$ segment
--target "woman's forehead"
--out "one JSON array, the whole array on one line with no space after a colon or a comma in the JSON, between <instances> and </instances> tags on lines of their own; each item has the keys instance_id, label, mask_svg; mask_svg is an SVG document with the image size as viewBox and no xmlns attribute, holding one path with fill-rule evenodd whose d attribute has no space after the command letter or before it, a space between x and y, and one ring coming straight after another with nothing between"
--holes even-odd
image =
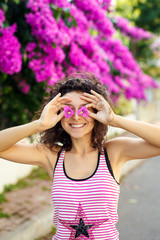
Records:
<instances>
[{"instance_id":1,"label":"woman's forehead","mask_svg":"<svg viewBox=\"0 0 160 240\"><path fill-rule=\"evenodd\" d=\"M73 100L69 102L70 106L71 104L74 105L84 105L88 103L88 102L80 98L83 94L83 92L77 91L71 91L73 92L69 92L62 96L66 96L72 99Z\"/></svg>"}]
</instances>

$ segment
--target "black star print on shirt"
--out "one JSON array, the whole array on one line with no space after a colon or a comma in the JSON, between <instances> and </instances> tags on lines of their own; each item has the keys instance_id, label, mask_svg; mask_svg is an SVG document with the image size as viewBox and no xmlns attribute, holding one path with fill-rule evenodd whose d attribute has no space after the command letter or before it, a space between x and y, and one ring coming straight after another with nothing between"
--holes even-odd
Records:
<instances>
[{"instance_id":1,"label":"black star print on shirt","mask_svg":"<svg viewBox=\"0 0 160 240\"><path fill-rule=\"evenodd\" d=\"M99 227L102 224L108 220L107 218L99 219L89 220L86 215L82 208L81 203L79 203L76 215L74 220L59 219L59 222L66 228L70 230L70 235L69 240L82 240L82 236L83 238L83 240L86 239L86 240L90 239L91 240L95 240L95 238L93 232L94 229Z\"/></svg>"},{"instance_id":2,"label":"black star print on shirt","mask_svg":"<svg viewBox=\"0 0 160 240\"><path fill-rule=\"evenodd\" d=\"M90 225L85 225L85 224L82 218L80 218L79 223L78 225L69 225L73 228L77 230L76 231L75 238L76 238L82 234L87 237L89 237L89 235L87 231L87 229L91 228L93 225L92 224Z\"/></svg>"}]
</instances>

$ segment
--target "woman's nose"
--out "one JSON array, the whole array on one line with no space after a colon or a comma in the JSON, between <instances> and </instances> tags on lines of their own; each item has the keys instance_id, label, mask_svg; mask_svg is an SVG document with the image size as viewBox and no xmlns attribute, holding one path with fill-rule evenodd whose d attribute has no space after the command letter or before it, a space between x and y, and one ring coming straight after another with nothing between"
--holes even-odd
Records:
<instances>
[{"instance_id":1,"label":"woman's nose","mask_svg":"<svg viewBox=\"0 0 160 240\"><path fill-rule=\"evenodd\" d=\"M72 117L76 120L77 120L81 117L80 116L77 112L78 111L75 111Z\"/></svg>"}]
</instances>

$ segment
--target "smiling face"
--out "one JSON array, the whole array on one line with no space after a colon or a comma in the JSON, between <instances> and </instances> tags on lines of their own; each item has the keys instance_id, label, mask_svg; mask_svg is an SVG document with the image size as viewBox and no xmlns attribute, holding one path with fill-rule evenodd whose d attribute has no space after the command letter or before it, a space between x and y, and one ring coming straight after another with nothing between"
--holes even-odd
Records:
<instances>
[{"instance_id":1,"label":"smiling face","mask_svg":"<svg viewBox=\"0 0 160 240\"><path fill-rule=\"evenodd\" d=\"M72 138L82 138L88 136L86 137L91 137L91 134L94 127L94 119L90 117L87 117L87 118L82 115L79 115L77 112L81 107L86 105L88 102L84 100L83 100L79 97L84 93L77 91L71 91L73 92L66 93L64 96L70 97L72 101L71 101L67 103L66 101L65 105L70 106L74 112L74 113L71 117L67 118L63 117L61 121L61 124L63 128L71 137Z\"/></svg>"}]
</instances>

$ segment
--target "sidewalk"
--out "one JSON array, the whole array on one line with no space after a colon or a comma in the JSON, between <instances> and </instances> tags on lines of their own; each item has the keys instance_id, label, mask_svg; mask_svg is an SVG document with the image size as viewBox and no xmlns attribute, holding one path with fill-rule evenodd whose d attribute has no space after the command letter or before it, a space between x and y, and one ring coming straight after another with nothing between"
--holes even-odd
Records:
<instances>
[{"instance_id":1,"label":"sidewalk","mask_svg":"<svg viewBox=\"0 0 160 240\"><path fill-rule=\"evenodd\" d=\"M121 185L120 197L119 201L118 210L119 220L117 226L118 230L120 234L120 240L136 240L134 239L141 240L159 240L160 238L160 193L160 189L159 185L160 177L159 173L160 165L160 155L155 157L151 158L145 162L142 166L138 168L126 177L123 181Z\"/></svg>"},{"instance_id":2,"label":"sidewalk","mask_svg":"<svg viewBox=\"0 0 160 240\"><path fill-rule=\"evenodd\" d=\"M29 182L29 186L14 191L8 192L5 195L7 202L0 204L0 213L6 213L12 217L0 218L0 239L3 240L10 240L8 239L17 240L34 240L40 236L46 234L50 231L52 227L53 207L51 200L51 182L47 180L42 180L37 177L33 180L26 180Z\"/></svg>"},{"instance_id":3,"label":"sidewalk","mask_svg":"<svg viewBox=\"0 0 160 240\"><path fill-rule=\"evenodd\" d=\"M51 191L50 193L51 183L46 180L35 179L35 180L32 186L19 190L7 193L7 198L9 199L9 203L3 204L4 209L7 213L10 212L13 218L8 219L0 218L0 240L10 240L8 239L17 240L35 240L46 235L51 232L53 225L52 221L54 209L51 200ZM122 174L122 178L125 176L135 168L144 162L146 160L133 160L127 163L126 163L123 169ZM125 136L130 136L132 135L126 132Z\"/></svg>"}]
</instances>

